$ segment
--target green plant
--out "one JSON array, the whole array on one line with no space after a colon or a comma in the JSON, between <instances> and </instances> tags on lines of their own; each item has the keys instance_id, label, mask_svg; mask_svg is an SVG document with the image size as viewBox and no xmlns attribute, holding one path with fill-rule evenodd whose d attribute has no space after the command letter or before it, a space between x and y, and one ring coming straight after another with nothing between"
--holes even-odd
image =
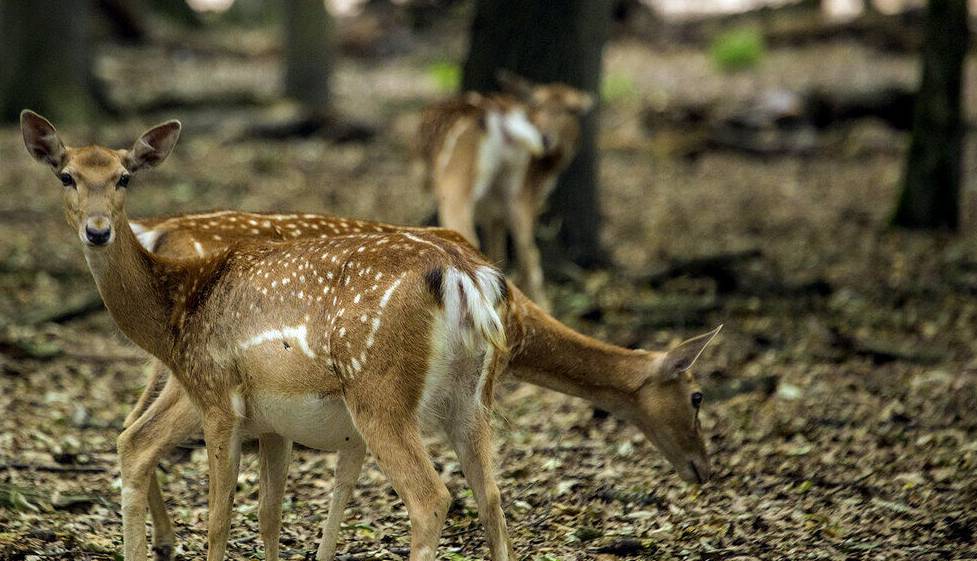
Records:
<instances>
[{"instance_id":1,"label":"green plant","mask_svg":"<svg viewBox=\"0 0 977 561\"><path fill-rule=\"evenodd\" d=\"M755 28L749 27L743 27L730 30L720 34L714 39L710 48L710 53L714 62L722 71L731 72L751 68L757 65L764 54L765 50L764 38L761 32Z\"/></svg>"},{"instance_id":2,"label":"green plant","mask_svg":"<svg viewBox=\"0 0 977 561\"><path fill-rule=\"evenodd\" d=\"M427 71L436 84L439 90L446 93L458 91L461 81L461 69L457 63L441 61L430 65Z\"/></svg>"},{"instance_id":3,"label":"green plant","mask_svg":"<svg viewBox=\"0 0 977 561\"><path fill-rule=\"evenodd\" d=\"M604 77L601 86L601 97L604 102L611 103L633 97L637 95L637 89L633 81L629 76L617 73L610 73Z\"/></svg>"}]
</instances>

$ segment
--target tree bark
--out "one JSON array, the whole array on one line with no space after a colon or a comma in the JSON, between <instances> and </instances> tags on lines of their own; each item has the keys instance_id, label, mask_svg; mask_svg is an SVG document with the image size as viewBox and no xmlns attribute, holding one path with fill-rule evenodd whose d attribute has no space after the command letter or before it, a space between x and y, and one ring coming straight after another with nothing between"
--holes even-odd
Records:
<instances>
[{"instance_id":1,"label":"tree bark","mask_svg":"<svg viewBox=\"0 0 977 561\"><path fill-rule=\"evenodd\" d=\"M959 225L959 195L962 176L961 160L964 129L961 117L961 91L963 67L969 40L967 0L929 0L924 43L922 50L922 75L914 109L912 137L905 170L903 187L893 219L895 225L910 228L945 229L956 230Z\"/></svg>"},{"instance_id":2,"label":"tree bark","mask_svg":"<svg viewBox=\"0 0 977 561\"><path fill-rule=\"evenodd\" d=\"M464 66L462 87L466 90L495 91L499 89L495 71L505 68L537 82L561 82L590 92L599 100L603 48L609 33L613 4L610 0L477 0L470 38L470 50ZM549 201L548 219L559 221L558 242L565 256L585 268L606 262L598 240L601 220L598 196L598 162L596 146L598 111L596 107L584 121L581 147L575 160L563 174Z\"/></svg>"},{"instance_id":3,"label":"tree bark","mask_svg":"<svg viewBox=\"0 0 977 561\"><path fill-rule=\"evenodd\" d=\"M87 120L94 111L92 67L89 46L89 0L1 0L0 5L0 51L2 58L0 65L0 121L15 121L23 108L30 108L61 122Z\"/></svg>"},{"instance_id":4,"label":"tree bark","mask_svg":"<svg viewBox=\"0 0 977 561\"><path fill-rule=\"evenodd\" d=\"M332 25L323 0L285 0L285 92L287 96L299 102L311 113L322 116L328 113L330 99L330 78L332 71Z\"/></svg>"}]
</instances>

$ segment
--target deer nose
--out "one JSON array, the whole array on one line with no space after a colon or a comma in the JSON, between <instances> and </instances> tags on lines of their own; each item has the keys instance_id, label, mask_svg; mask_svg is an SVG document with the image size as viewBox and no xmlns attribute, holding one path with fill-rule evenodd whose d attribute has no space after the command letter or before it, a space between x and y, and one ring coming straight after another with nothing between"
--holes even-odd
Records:
<instances>
[{"instance_id":1,"label":"deer nose","mask_svg":"<svg viewBox=\"0 0 977 561\"><path fill-rule=\"evenodd\" d=\"M98 217L92 217L86 220L85 227L85 235L86 239L91 245L98 246L105 245L110 241L112 233L111 224L109 220L105 217L100 216Z\"/></svg>"}]
</instances>

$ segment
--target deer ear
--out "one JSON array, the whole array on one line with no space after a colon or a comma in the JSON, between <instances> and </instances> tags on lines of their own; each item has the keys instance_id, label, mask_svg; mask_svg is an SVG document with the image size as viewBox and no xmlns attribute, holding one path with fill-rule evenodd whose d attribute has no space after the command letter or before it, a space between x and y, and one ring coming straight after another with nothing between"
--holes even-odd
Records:
<instances>
[{"instance_id":1,"label":"deer ear","mask_svg":"<svg viewBox=\"0 0 977 561\"><path fill-rule=\"evenodd\" d=\"M706 347L722 329L722 324L715 329L707 333L688 339L666 353L663 358L661 374L666 378L671 378L691 368Z\"/></svg>"},{"instance_id":2,"label":"deer ear","mask_svg":"<svg viewBox=\"0 0 977 561\"><path fill-rule=\"evenodd\" d=\"M47 119L32 111L25 109L20 113L21 129L26 148L33 158L40 162L46 163L59 171L63 163L65 146L58 136L55 128Z\"/></svg>"},{"instance_id":3,"label":"deer ear","mask_svg":"<svg viewBox=\"0 0 977 561\"><path fill-rule=\"evenodd\" d=\"M499 68L496 73L496 79L503 91L510 93L528 101L533 95L534 84L525 78L505 68Z\"/></svg>"},{"instance_id":4,"label":"deer ear","mask_svg":"<svg viewBox=\"0 0 977 561\"><path fill-rule=\"evenodd\" d=\"M176 144L179 138L182 126L179 121L172 120L151 128L141 135L126 155L125 160L126 167L131 173L147 167L155 167L165 160Z\"/></svg>"}]
</instances>

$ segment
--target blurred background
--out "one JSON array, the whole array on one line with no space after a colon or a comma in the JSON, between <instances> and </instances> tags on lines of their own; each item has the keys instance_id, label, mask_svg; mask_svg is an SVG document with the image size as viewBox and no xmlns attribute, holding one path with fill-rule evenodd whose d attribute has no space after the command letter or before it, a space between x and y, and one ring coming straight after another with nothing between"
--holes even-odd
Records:
<instances>
[{"instance_id":1,"label":"blurred background","mask_svg":"<svg viewBox=\"0 0 977 561\"><path fill-rule=\"evenodd\" d=\"M659 349L724 322L723 335L698 364L707 402L702 416L719 477L699 491L684 485L636 430L571 398L515 383L502 388L498 416L500 482L519 557L543 561L584 559L958 559L977 542L977 234L977 178L974 125L977 92L972 13L966 0L577 0L0 0L0 411L0 559L112 559L122 550L114 440L144 381L144 355L120 335L103 308L73 234L63 221L58 181L25 152L16 121L20 109L31 108L52 119L69 145L127 146L150 124L176 117L185 124L181 142L165 165L132 181L130 215L144 216L224 209L319 212L411 225L434 223L434 199L410 174L411 144L424 106L462 90L495 91L495 70L504 67L541 82L561 81L595 93L601 101L585 122L585 144L553 194L538 234L555 316L582 332L625 346ZM357 488L339 548L346 559L401 559L407 543L406 514L372 461ZM330 455L300 450L291 472L282 538L289 559L313 550L328 499ZM164 492L175 515L181 558L198 558L205 546L205 453L191 447L164 462ZM457 499L442 541L448 560L485 555L472 500L453 456L435 442L439 467ZM256 461L245 456L230 557L260 560L256 528Z\"/></svg>"}]
</instances>

